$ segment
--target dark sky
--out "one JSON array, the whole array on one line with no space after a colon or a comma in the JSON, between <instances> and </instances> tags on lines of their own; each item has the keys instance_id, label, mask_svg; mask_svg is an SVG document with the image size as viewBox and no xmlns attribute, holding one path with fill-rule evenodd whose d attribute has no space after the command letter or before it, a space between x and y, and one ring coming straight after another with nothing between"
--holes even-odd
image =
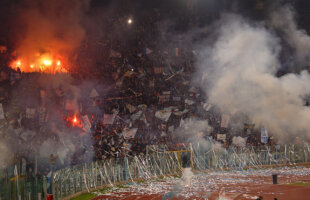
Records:
<instances>
[{"instance_id":1,"label":"dark sky","mask_svg":"<svg viewBox=\"0 0 310 200\"><path fill-rule=\"evenodd\" d=\"M186 2L190 0L154 0L150 1L146 0L91 0L91 10L95 9L98 10L113 9L113 12L117 12L130 13L137 16L142 17L144 12L148 12L148 10L153 10L156 8L160 10L168 16L166 17L173 17L174 14L182 14L187 7ZM259 1L263 1L266 8L273 2L275 2L275 0L195 0L199 3L196 9L196 14L203 16L206 14L215 14L219 13L229 7L236 1L239 5L239 10L243 12L247 16L251 17L252 14L254 16L258 13L253 9L255 4ZM10 31L14 17L18 14L14 6L18 3L22 2L24 0L0 0L0 21L1 25L0 34L0 44L9 37L12 36ZM303 28L310 32L310 13L309 15L310 1L308 0L283 0L283 1L292 3L297 11L298 24Z\"/></svg>"}]
</instances>

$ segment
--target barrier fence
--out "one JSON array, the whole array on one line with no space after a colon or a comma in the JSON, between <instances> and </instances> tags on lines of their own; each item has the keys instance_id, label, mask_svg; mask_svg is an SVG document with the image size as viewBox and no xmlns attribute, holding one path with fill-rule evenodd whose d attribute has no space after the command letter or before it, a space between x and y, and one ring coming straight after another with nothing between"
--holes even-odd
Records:
<instances>
[{"instance_id":1,"label":"barrier fence","mask_svg":"<svg viewBox=\"0 0 310 200\"><path fill-rule=\"evenodd\" d=\"M178 151L169 151L164 147L150 147L146 155L131 156L122 158L116 158L88 163L58 170L46 176L38 177L28 177L24 175L16 175L10 178L5 172L0 173L0 194L1 200L6 199L41 199L46 198L47 193L53 193L55 199L62 199L78 192L88 192L106 185L114 186L115 184L129 182L136 182L140 180L147 180L152 178L181 172L182 167L191 167L195 170L201 171L206 170L222 170L226 169L241 170L249 168L249 167L258 169L262 167L273 165L295 165L298 163L306 163L310 161L310 149L308 144L300 145L277 145L272 147L268 146L252 147L243 148L233 147L226 149L213 146L207 148L202 146L198 144L188 147Z\"/></svg>"}]
</instances>

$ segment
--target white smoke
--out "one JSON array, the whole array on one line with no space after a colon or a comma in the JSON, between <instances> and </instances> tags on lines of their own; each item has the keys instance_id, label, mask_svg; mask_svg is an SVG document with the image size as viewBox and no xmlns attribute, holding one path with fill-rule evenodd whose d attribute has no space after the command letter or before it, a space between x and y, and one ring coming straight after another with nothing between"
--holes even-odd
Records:
<instances>
[{"instance_id":1,"label":"white smoke","mask_svg":"<svg viewBox=\"0 0 310 200\"><path fill-rule=\"evenodd\" d=\"M243 138L239 136L236 137L235 135L232 140L232 144L239 147L245 147L246 145L246 138Z\"/></svg>"},{"instance_id":2,"label":"white smoke","mask_svg":"<svg viewBox=\"0 0 310 200\"><path fill-rule=\"evenodd\" d=\"M193 175L194 175L191 169L192 168L185 168L182 176L182 180L185 187L190 187L191 185Z\"/></svg>"},{"instance_id":3,"label":"white smoke","mask_svg":"<svg viewBox=\"0 0 310 200\"><path fill-rule=\"evenodd\" d=\"M0 141L0 169L2 169L8 166L10 163L12 159L12 152L9 147L10 146L7 146L6 142L2 141Z\"/></svg>"},{"instance_id":4,"label":"white smoke","mask_svg":"<svg viewBox=\"0 0 310 200\"><path fill-rule=\"evenodd\" d=\"M310 112L309 108L304 106L303 98L310 93L310 77L308 72L304 71L299 74L290 74L277 78L275 75L280 66L278 58L281 47L279 43L279 38L274 35L261 24L250 25L248 21L237 15L230 14L222 17L219 23L218 37L213 46L205 48L203 54L200 58L198 69L199 76L202 80L202 85L209 98L210 103L218 106L223 112L233 114L237 112L247 114L252 121L258 125L264 125L272 133L277 135L279 140L289 140L298 134L302 134L306 135L310 130L308 123L310 119Z\"/></svg>"},{"instance_id":5,"label":"white smoke","mask_svg":"<svg viewBox=\"0 0 310 200\"><path fill-rule=\"evenodd\" d=\"M212 126L209 126L208 121L204 120L200 120L193 118L189 118L184 120L180 127L176 129L175 134L176 137L182 137L186 139L187 141L200 148L207 149L211 148L211 143L206 138L205 140L205 135L209 135L209 134L212 130Z\"/></svg>"}]
</instances>

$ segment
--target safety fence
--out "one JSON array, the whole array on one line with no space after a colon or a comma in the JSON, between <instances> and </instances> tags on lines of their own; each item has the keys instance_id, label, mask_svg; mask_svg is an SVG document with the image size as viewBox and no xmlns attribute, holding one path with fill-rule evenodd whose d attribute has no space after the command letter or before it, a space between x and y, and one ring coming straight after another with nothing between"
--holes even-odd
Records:
<instances>
[{"instance_id":1,"label":"safety fence","mask_svg":"<svg viewBox=\"0 0 310 200\"><path fill-rule=\"evenodd\" d=\"M14 176L9 178L0 173L0 194L1 200L6 199L41 199L45 198L48 192L53 193L55 199L61 199L80 192L86 192L108 185L113 186L120 183L132 182L136 182L141 179L146 180L151 179L155 177L169 175L181 172L183 167L191 167L196 170L200 171L209 170L222 170L226 169L239 170L243 170L250 167L258 169L262 167L273 165L277 166L282 165L294 165L298 163L306 163L310 162L310 149L308 144L300 145L283 145L252 147L240 148L241 147L222 148L212 144L207 147L197 144L189 146L177 151L170 151L165 147L159 147L153 146L145 155L129 156L121 158L116 158L88 163L58 170L46 176L31 178L23 176Z\"/></svg>"},{"instance_id":2,"label":"safety fence","mask_svg":"<svg viewBox=\"0 0 310 200\"><path fill-rule=\"evenodd\" d=\"M133 182L140 179L147 180L162 175L173 174L180 171L181 167L177 157L172 153L161 151L155 151L144 156L140 155L141 156L118 158L102 161L98 161L69 168L66 168L55 172L53 178L53 183L52 188L55 199L61 199L66 196L74 194L81 191L90 191L90 189L104 185L108 185L112 186L118 183L130 181Z\"/></svg>"},{"instance_id":3,"label":"safety fence","mask_svg":"<svg viewBox=\"0 0 310 200\"><path fill-rule=\"evenodd\" d=\"M296 165L296 163L305 163L310 162L310 148L308 144L304 144L302 145L283 145L251 147L243 148L233 147L225 149L226 148L211 148L207 151L203 150L197 146L193 148L193 159L194 169L199 170L203 170L212 169L217 170L228 169L241 170L247 168L259 168L272 165Z\"/></svg>"},{"instance_id":4,"label":"safety fence","mask_svg":"<svg viewBox=\"0 0 310 200\"><path fill-rule=\"evenodd\" d=\"M44 198L46 196L47 192L47 184L45 176L33 178L27 177L21 175L17 175L10 178L2 176L0 180L0 199L3 200L31 200L36 199L40 200Z\"/></svg>"}]
</instances>

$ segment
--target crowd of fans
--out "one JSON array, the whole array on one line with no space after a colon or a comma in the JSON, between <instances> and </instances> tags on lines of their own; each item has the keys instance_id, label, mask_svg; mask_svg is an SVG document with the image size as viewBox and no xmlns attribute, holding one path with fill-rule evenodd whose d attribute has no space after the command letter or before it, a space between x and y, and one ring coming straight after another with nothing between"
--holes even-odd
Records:
<instances>
[{"instance_id":1,"label":"crowd of fans","mask_svg":"<svg viewBox=\"0 0 310 200\"><path fill-rule=\"evenodd\" d=\"M225 147L232 145L233 137L238 136L247 137L247 145L261 145L260 132L253 128L237 129L231 124L235 122L232 116L229 123L223 126L221 113L217 107L207 103L207 95L198 87L192 84L197 53L191 46L184 43L182 34L172 37L161 32L156 24L158 13L137 24L127 26L128 31L134 31L135 36L125 41L121 39L114 38L112 33L106 35L99 44L85 43L86 47L78 52L77 67L72 69L71 73L77 86L84 80L94 79L96 84L84 97L78 100L78 109L70 107L67 99L70 94L65 94L67 90L60 87L49 89L35 86L35 82L45 75L38 73L27 74L8 68L8 63L11 58L9 52L1 53L1 61L0 94L2 110L0 114L2 130L7 133L7 140L15 144L20 152L15 152L16 159L36 154L40 155L39 146L47 147L64 146L70 150L65 154L71 159L65 159L55 151L53 155L48 154L47 159L56 155L62 160L63 164L76 164L85 160L82 154L94 156L90 159L104 159L145 153L148 145L155 145L164 144L172 148L178 143L184 143L189 142L187 136L174 133L183 125L186 119L203 120L211 126L212 130L205 130L202 134L202 138L217 140ZM100 60L93 61L85 58L91 56L87 54L95 50L96 54L100 54ZM65 122L65 130L50 125L50 121L54 121L56 125L60 121ZM184 22L184 26L196 26L199 21L194 17L192 21ZM121 17L109 22L112 27L117 22L124 23L126 17ZM76 132L70 135L70 144L67 143L67 136L61 132L69 131ZM31 99L24 95L28 87L36 93L30 93ZM101 90L106 87L110 88L107 90ZM218 137L219 134L226 137ZM90 140L84 138L90 136ZM58 119L52 117L57 115ZM240 120L239 116L235 120Z\"/></svg>"}]
</instances>

